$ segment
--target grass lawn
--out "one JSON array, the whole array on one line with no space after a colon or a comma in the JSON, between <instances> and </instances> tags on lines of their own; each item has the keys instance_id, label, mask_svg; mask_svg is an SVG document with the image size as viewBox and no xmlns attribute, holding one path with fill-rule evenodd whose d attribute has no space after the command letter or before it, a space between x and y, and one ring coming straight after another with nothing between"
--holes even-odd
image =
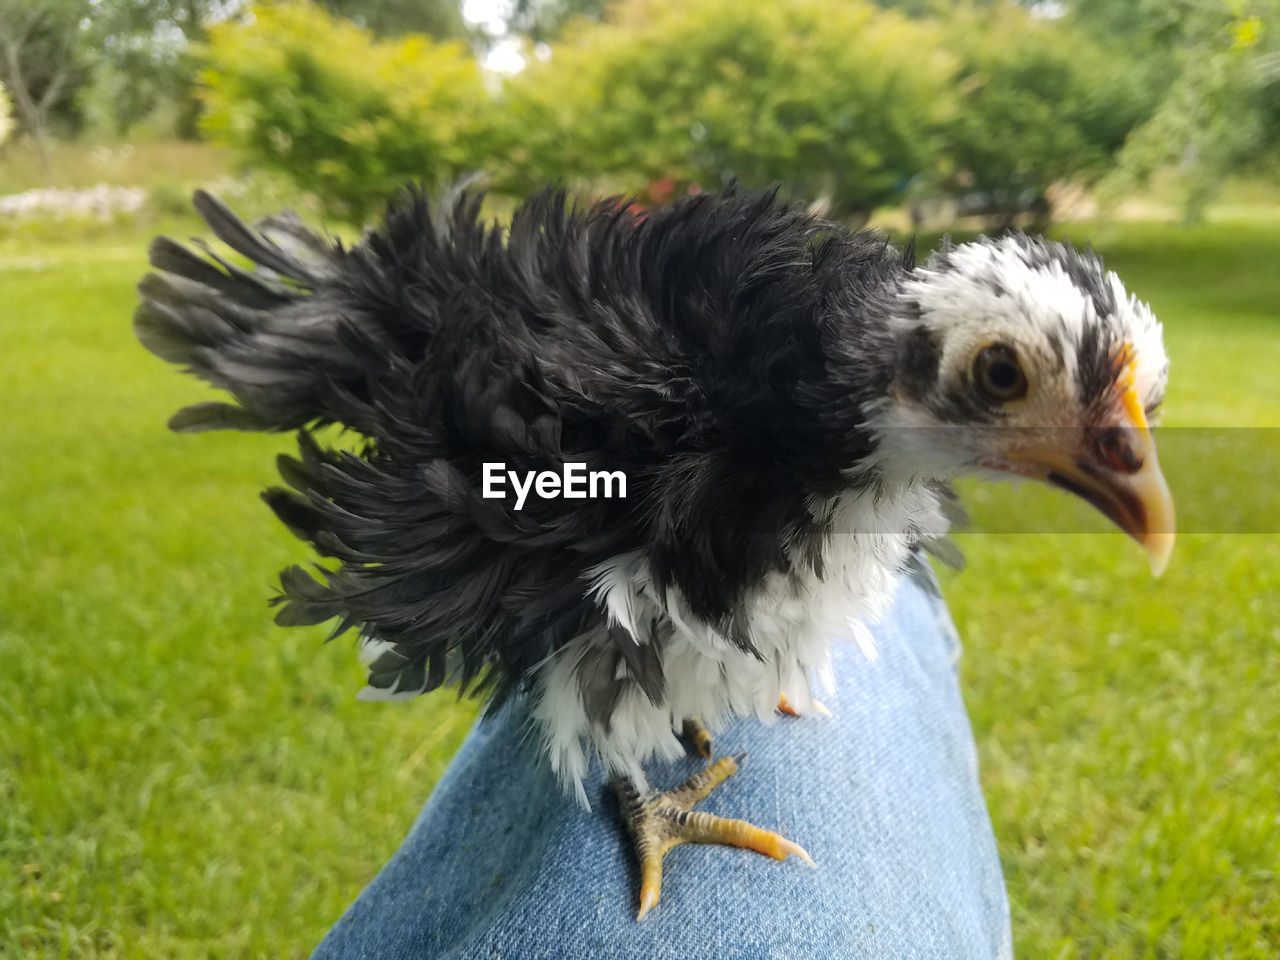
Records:
<instances>
[{"instance_id":1,"label":"grass lawn","mask_svg":"<svg viewBox=\"0 0 1280 960\"><path fill-rule=\"evenodd\" d=\"M346 640L322 647L323 630L276 629L265 606L277 569L307 556L256 498L291 439L237 435L173 436L162 428L168 413L204 392L135 345L128 326L147 236L136 230L71 243L0 241L0 702L0 956L304 957L396 846L466 730L474 710L440 694L395 707L354 701L362 677ZM1164 579L1151 581L1140 549L1117 536L964 535L970 569L946 584L967 648L962 677L979 741L985 787L1008 879L1018 951L1022 957L1271 957L1280 951L1280 536L1184 536ZM1166 424L1280 426L1279 225L1255 224L1184 229L1139 225L1108 227L1094 238L1111 263L1163 316L1175 367ZM980 510L999 502L976 490Z\"/></svg>"}]
</instances>

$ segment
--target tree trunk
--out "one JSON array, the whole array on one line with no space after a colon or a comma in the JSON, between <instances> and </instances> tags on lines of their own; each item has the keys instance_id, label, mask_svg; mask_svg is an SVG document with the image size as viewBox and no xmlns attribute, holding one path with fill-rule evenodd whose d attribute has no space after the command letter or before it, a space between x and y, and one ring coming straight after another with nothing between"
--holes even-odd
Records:
<instances>
[{"instance_id":1,"label":"tree trunk","mask_svg":"<svg viewBox=\"0 0 1280 960\"><path fill-rule=\"evenodd\" d=\"M27 131L35 142L44 178L48 183L51 175L51 169L45 137L42 104L38 104L31 95L23 68L21 53L22 38L12 39L7 38L3 41L6 70L15 105Z\"/></svg>"},{"instance_id":2,"label":"tree trunk","mask_svg":"<svg viewBox=\"0 0 1280 960\"><path fill-rule=\"evenodd\" d=\"M193 64L189 69L180 94L181 100L175 125L178 136L186 141L198 139L201 104L197 96L198 71ZM200 0L186 0L183 31L186 38L188 49L181 55L189 58L191 45L203 42L206 35L202 21L202 6Z\"/></svg>"}]
</instances>

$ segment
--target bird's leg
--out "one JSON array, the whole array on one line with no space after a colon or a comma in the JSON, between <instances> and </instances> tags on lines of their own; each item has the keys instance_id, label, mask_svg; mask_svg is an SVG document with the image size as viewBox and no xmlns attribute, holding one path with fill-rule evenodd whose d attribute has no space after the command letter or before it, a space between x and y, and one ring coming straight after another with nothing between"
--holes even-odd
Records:
<instances>
[{"instance_id":1,"label":"bird's leg","mask_svg":"<svg viewBox=\"0 0 1280 960\"><path fill-rule=\"evenodd\" d=\"M691 717L683 721L682 735L686 742L692 746L700 756L710 761L713 754L713 740L712 736L699 717Z\"/></svg>"},{"instance_id":2,"label":"bird's leg","mask_svg":"<svg viewBox=\"0 0 1280 960\"><path fill-rule=\"evenodd\" d=\"M813 866L813 861L800 846L776 833L759 828L743 820L725 818L692 810L695 805L738 769L738 764L745 754L734 757L723 757L669 791L648 790L642 794L628 777L616 778L613 785L619 797L624 817L635 846L641 877L639 920L659 901L664 855L675 847L686 842L728 845L749 849L782 860L792 853Z\"/></svg>"}]
</instances>

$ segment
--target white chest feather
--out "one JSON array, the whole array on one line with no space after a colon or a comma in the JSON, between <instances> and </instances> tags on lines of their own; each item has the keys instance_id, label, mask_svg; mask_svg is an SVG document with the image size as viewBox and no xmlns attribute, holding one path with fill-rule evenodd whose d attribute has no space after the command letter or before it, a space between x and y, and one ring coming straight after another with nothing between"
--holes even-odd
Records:
<instances>
[{"instance_id":1,"label":"white chest feather","mask_svg":"<svg viewBox=\"0 0 1280 960\"><path fill-rule=\"evenodd\" d=\"M645 782L641 764L654 757L676 758L684 750L676 733L685 718L699 717L713 732L733 718L751 714L772 722L782 692L802 713L812 705L815 681L828 695L833 684L829 653L831 642L852 639L872 658L875 654L868 626L888 611L903 564L918 536L942 536L947 526L933 491L915 486L891 500L849 495L818 508L831 513L831 532L824 549L824 576L771 573L747 598L745 614L759 657L748 654L690 612L674 588L662 599L653 588L645 558L637 554L622 555L598 568L592 588L611 622L626 629L633 639L647 636L635 626L656 617L665 625L661 661L666 682L664 698L656 706L634 683L625 686L606 725L589 718L579 686L577 667L603 628L576 638L543 664L536 676L532 714L556 774L584 807L588 803L581 783L594 753L610 773Z\"/></svg>"}]
</instances>

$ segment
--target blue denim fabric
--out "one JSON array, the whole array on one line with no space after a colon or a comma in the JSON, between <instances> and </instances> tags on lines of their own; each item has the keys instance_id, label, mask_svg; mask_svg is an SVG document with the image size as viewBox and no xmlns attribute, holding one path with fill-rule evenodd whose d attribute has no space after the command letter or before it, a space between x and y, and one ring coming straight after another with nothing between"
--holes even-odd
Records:
<instances>
[{"instance_id":1,"label":"blue denim fabric","mask_svg":"<svg viewBox=\"0 0 1280 960\"><path fill-rule=\"evenodd\" d=\"M733 960L737 958L987 958L1012 956L1008 906L994 840L978 782L975 748L954 672L959 641L934 584L906 578L890 616L873 630L880 656L870 662L851 644L839 644L835 656L838 695L827 702L833 717L782 718L770 725L746 719L719 733L716 754L750 752L741 769L698 807L777 830L807 848L819 868L727 847L684 845L667 855L661 902L637 924L638 872L612 794L598 771L587 787L595 812L585 813L560 791L537 747L524 736L526 717L518 704L473 730L398 852L324 939L314 958L513 960L626 957ZM701 760L651 765L651 782L665 790L696 770Z\"/></svg>"}]
</instances>

